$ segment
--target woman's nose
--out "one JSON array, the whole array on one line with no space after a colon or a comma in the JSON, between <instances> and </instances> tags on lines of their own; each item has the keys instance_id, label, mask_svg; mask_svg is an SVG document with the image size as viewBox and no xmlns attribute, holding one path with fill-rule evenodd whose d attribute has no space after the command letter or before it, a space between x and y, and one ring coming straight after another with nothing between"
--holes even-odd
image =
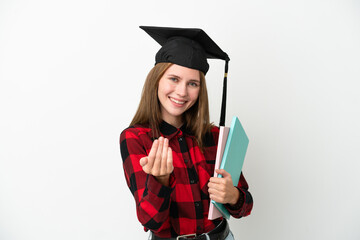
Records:
<instances>
[{"instance_id":1,"label":"woman's nose","mask_svg":"<svg viewBox=\"0 0 360 240\"><path fill-rule=\"evenodd\" d=\"M183 97L187 95L187 88L186 84L180 83L182 84L178 84L176 90L176 92L178 95Z\"/></svg>"}]
</instances>

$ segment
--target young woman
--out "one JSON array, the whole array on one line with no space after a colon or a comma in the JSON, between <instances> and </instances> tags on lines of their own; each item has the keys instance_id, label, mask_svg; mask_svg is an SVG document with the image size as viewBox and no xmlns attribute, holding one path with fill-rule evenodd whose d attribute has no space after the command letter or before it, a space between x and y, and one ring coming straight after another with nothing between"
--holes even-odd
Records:
<instances>
[{"instance_id":1,"label":"young woman","mask_svg":"<svg viewBox=\"0 0 360 240\"><path fill-rule=\"evenodd\" d=\"M204 77L209 67L207 63L207 57L216 57L228 60L227 56L202 30L194 29L148 27L141 27L163 46L156 55L156 64L149 73L145 82L139 107L129 127L122 132L120 138L120 146L126 180L135 200L138 219L145 229L151 231L149 239L234 239L225 219L220 218L213 220L208 220L209 205L211 199L224 204L233 217L238 218L249 215L251 211L253 202L246 180L242 174L237 186L233 186L231 175L224 170L217 170L217 173L222 174L224 178L217 178L213 177L219 129L209 122L209 115L207 91Z\"/></svg>"}]
</instances>

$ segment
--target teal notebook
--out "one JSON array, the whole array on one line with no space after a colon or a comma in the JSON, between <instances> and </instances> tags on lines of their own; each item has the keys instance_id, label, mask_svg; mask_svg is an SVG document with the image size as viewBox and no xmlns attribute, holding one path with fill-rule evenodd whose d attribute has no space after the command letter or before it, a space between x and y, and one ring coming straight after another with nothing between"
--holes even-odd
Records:
<instances>
[{"instance_id":1,"label":"teal notebook","mask_svg":"<svg viewBox=\"0 0 360 240\"><path fill-rule=\"evenodd\" d=\"M238 118L235 115L232 120L232 121L223 155L221 162L220 169L224 169L231 174L233 185L237 186L241 173L244 160L248 146L249 140ZM225 218L229 219L230 215L226 208L220 203L214 202L216 201L210 200L222 214ZM222 177L220 174L218 177Z\"/></svg>"}]
</instances>

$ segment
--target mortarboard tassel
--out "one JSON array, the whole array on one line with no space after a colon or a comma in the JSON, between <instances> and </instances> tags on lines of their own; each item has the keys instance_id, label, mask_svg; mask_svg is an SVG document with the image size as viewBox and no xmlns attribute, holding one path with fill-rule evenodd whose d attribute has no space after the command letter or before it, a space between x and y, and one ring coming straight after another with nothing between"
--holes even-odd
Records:
<instances>
[{"instance_id":1,"label":"mortarboard tassel","mask_svg":"<svg viewBox=\"0 0 360 240\"><path fill-rule=\"evenodd\" d=\"M220 121L219 126L225 126L225 122L226 108L226 99L227 87L227 83L228 65L228 60L226 60L225 63L225 70L223 84L223 92L222 99L221 110Z\"/></svg>"}]
</instances>

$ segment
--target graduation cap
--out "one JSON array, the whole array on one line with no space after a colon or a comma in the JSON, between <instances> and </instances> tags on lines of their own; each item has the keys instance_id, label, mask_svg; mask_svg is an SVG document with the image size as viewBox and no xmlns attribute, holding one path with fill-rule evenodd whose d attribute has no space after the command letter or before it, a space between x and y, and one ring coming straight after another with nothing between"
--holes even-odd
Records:
<instances>
[{"instance_id":1,"label":"graduation cap","mask_svg":"<svg viewBox=\"0 0 360 240\"><path fill-rule=\"evenodd\" d=\"M156 64L162 62L168 62L190 68L199 70L206 74L209 68L209 64L207 62L207 58L214 59L220 59L225 60L225 71L223 85L223 91L221 113L219 126L225 126L226 96L228 64L230 59L226 53L201 29L193 28L175 28L165 27L143 26L139 27L146 32L156 41L162 46L155 56Z\"/></svg>"}]
</instances>

